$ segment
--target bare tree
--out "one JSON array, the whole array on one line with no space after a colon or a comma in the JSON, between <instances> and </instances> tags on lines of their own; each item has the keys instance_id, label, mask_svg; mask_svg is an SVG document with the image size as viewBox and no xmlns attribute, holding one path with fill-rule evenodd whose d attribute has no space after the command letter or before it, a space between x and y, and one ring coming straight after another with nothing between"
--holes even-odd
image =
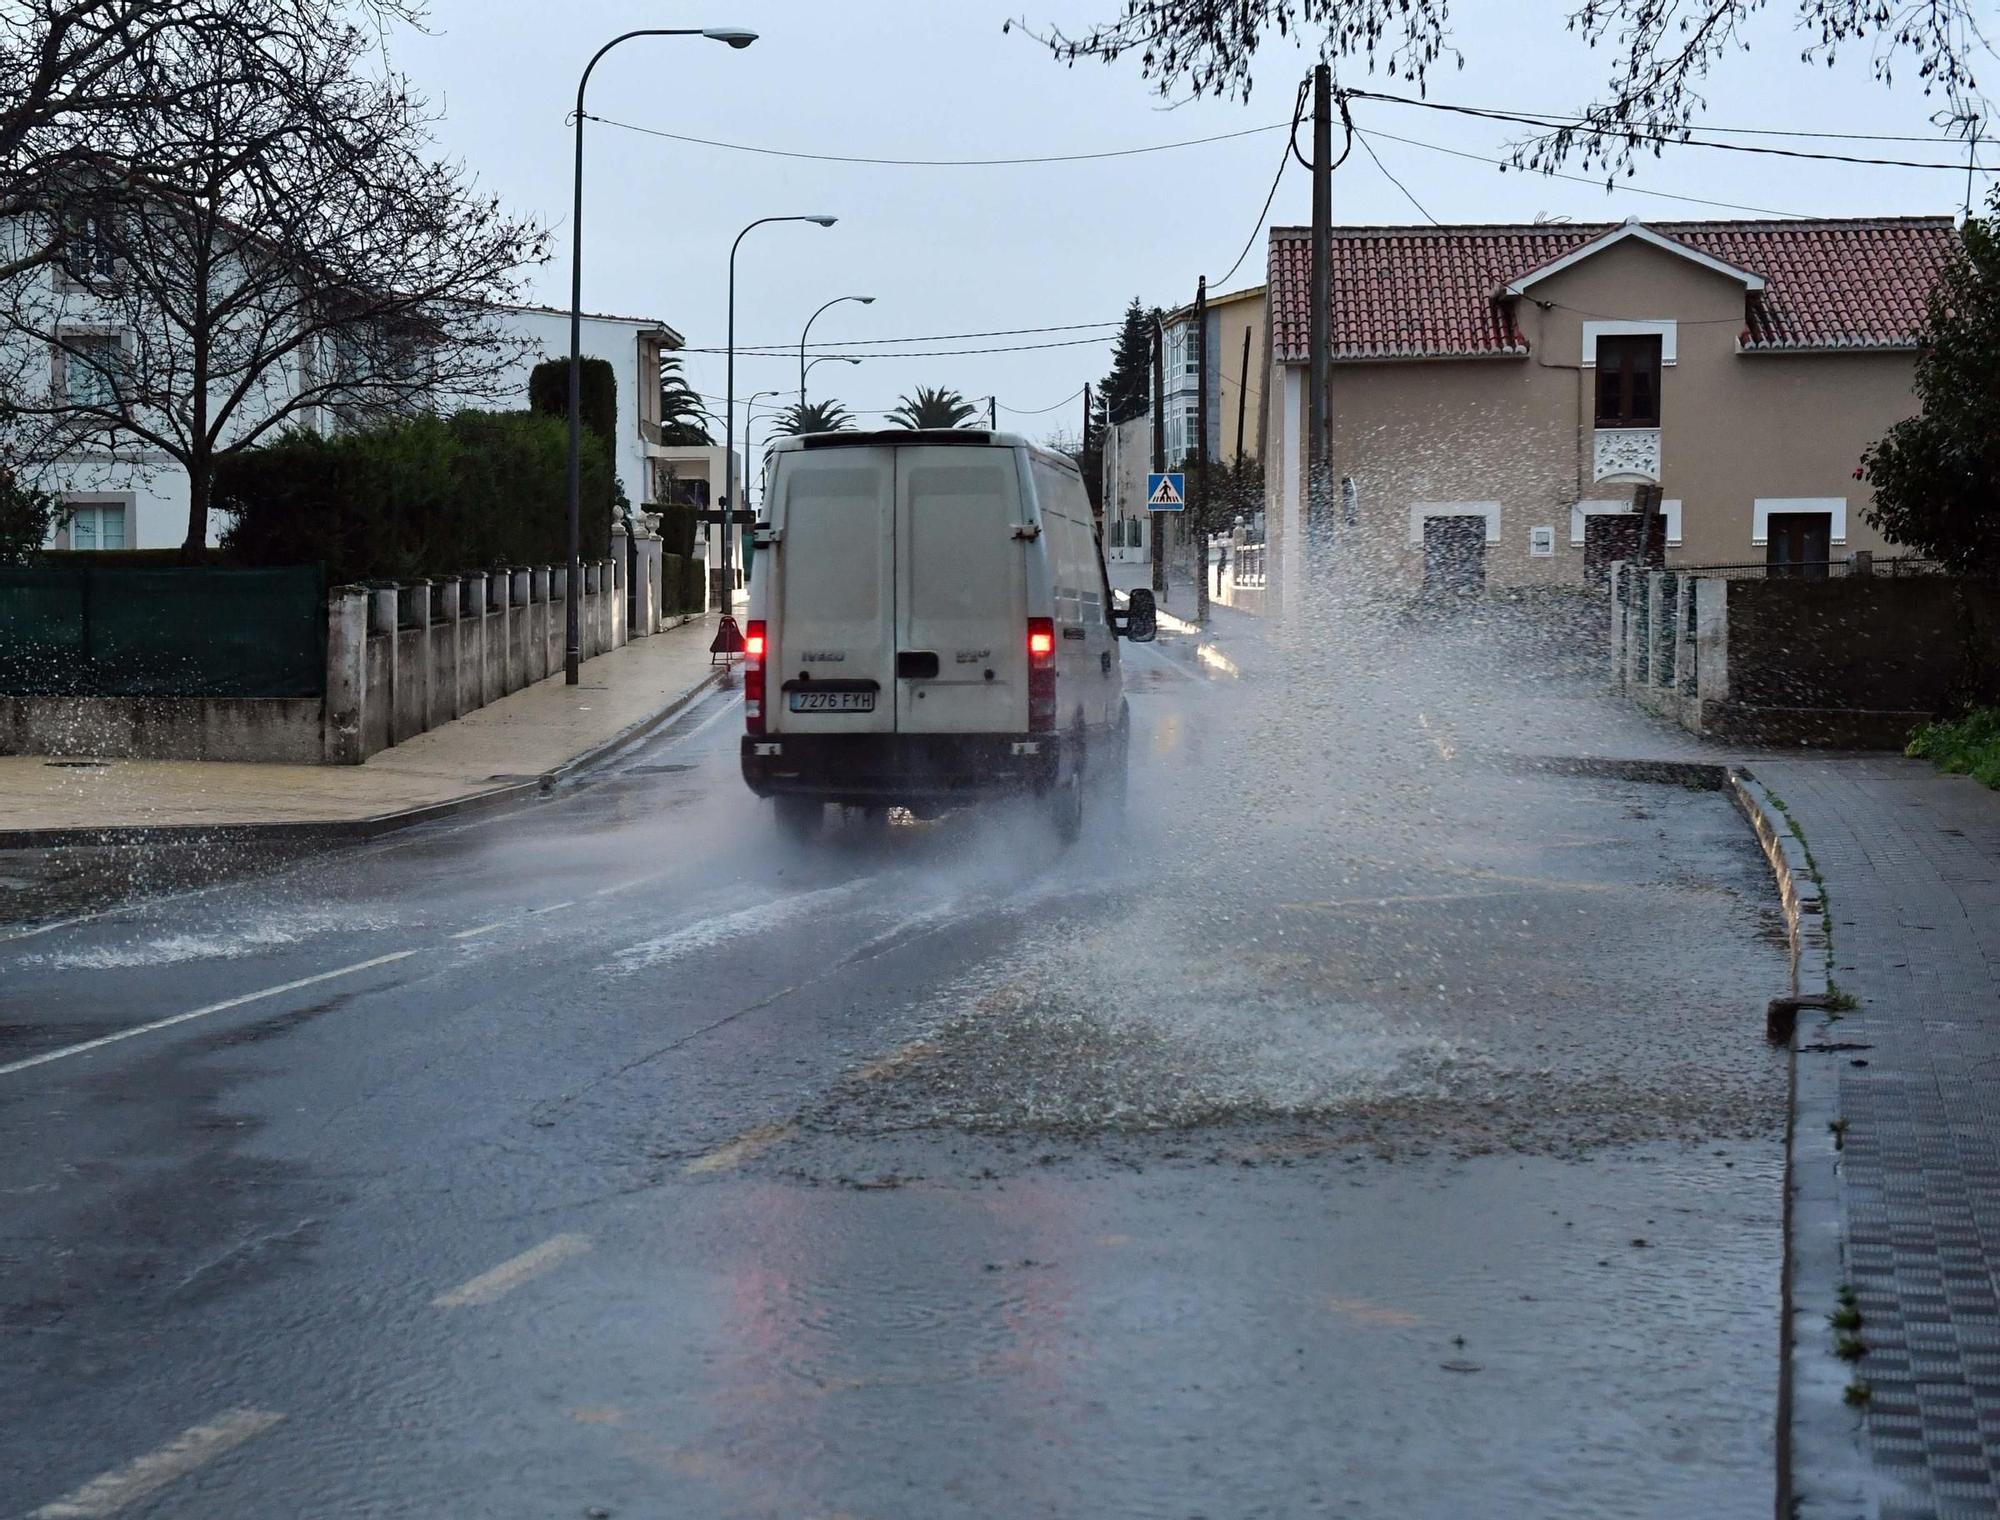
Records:
<instances>
[{"instance_id":1,"label":"bare tree","mask_svg":"<svg viewBox=\"0 0 2000 1520\"><path fill-rule=\"evenodd\" d=\"M98 198L146 179L171 178L178 164L146 155L123 129L134 113L169 107L189 82L171 74L169 41L202 35L273 41L336 33L358 22L420 19L415 0L96 0L0 0L0 221L14 233L0 258L0 281L46 263L60 254L60 238L34 235L33 227L60 226L60 219L23 220L58 203L79 166L94 165Z\"/></svg>"},{"instance_id":2,"label":"bare tree","mask_svg":"<svg viewBox=\"0 0 2000 1520\"><path fill-rule=\"evenodd\" d=\"M1467 60L1451 43L1451 0L1124 0L1121 14L1078 35L1011 21L1068 64L1092 58L1111 63L1132 54L1163 95L1183 91L1248 99L1258 46L1274 37L1304 39L1329 63L1350 60L1423 89L1441 65L1462 68ZM1613 61L1602 92L1573 122L1555 124L1515 147L1516 163L1551 168L1574 156L1587 166L1620 167L1638 153L1684 137L1705 105L1699 86L1722 57L1749 48L1748 25L1766 11L1785 8L1771 0L1576 0L1567 27L1594 48L1606 44ZM1925 96L1941 96L1940 124L1966 134L1986 112L1970 61L1991 50L1978 25L1976 0L1789 0L1803 62L1831 62L1842 48L1867 48L1875 77L1888 84L1900 65L1915 71ZM1496 0L1512 13L1519 0Z\"/></svg>"},{"instance_id":3,"label":"bare tree","mask_svg":"<svg viewBox=\"0 0 2000 1520\"><path fill-rule=\"evenodd\" d=\"M115 458L170 457L189 481L188 548L203 544L217 460L291 424L357 421L488 396L519 347L497 305L516 295L519 270L544 256L545 233L478 192L460 167L433 159L428 108L383 62L364 29L341 25L258 32L179 30L154 37L147 66L171 83L163 94L116 115L123 157L97 156L69 166L59 205L27 218L62 254L53 267L14 279L0 300L0 350L13 358L12 384L0 375L24 455L44 462L85 451Z\"/></svg>"}]
</instances>

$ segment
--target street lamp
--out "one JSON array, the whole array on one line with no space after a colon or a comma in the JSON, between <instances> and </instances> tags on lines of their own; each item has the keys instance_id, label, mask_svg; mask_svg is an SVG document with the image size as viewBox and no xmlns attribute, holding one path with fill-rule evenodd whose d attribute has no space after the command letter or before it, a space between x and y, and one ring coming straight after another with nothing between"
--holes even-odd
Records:
<instances>
[{"instance_id":1,"label":"street lamp","mask_svg":"<svg viewBox=\"0 0 2000 1520\"><path fill-rule=\"evenodd\" d=\"M745 28L647 28L625 32L603 45L592 55L580 78L576 97L572 229L572 298L570 322L568 449L567 470L568 554L566 613L565 683L573 687L579 682L581 565L580 556L580 348L582 228L582 194L585 94L590 75L601 58L619 44L639 36L699 36L724 43L734 50L746 49L758 36Z\"/></svg>"},{"instance_id":2,"label":"street lamp","mask_svg":"<svg viewBox=\"0 0 2000 1520\"><path fill-rule=\"evenodd\" d=\"M824 355L815 357L806 364L802 372L801 391L801 409L803 409L804 387L804 377L814 367L823 362L844 362L855 366L863 361L860 357L836 355Z\"/></svg>"},{"instance_id":3,"label":"street lamp","mask_svg":"<svg viewBox=\"0 0 2000 1520\"><path fill-rule=\"evenodd\" d=\"M802 332L800 347L800 383L799 406L803 410L806 400L806 376L810 367L806 360L806 340L812 325L823 312L835 305L850 301L872 305L875 297L863 295L850 295L835 298L821 306L808 319Z\"/></svg>"},{"instance_id":4,"label":"street lamp","mask_svg":"<svg viewBox=\"0 0 2000 1520\"><path fill-rule=\"evenodd\" d=\"M725 439L731 445L725 449L725 510L722 541L722 617L727 618L733 611L733 572L730 529L734 524L730 521L737 509L735 474L736 460L734 448L734 334L735 266L737 251L748 232L761 225L780 222L811 222L822 227L832 227L838 218L824 213L765 217L752 222L741 230L732 244L729 261L725 417Z\"/></svg>"},{"instance_id":5,"label":"street lamp","mask_svg":"<svg viewBox=\"0 0 2000 1520\"><path fill-rule=\"evenodd\" d=\"M750 507L747 500L752 469L751 435L755 411L758 401L763 398L780 396L782 391L773 389L753 393L746 403L743 461L746 473L744 482L745 508ZM731 506L733 512L736 503L732 501Z\"/></svg>"}]
</instances>

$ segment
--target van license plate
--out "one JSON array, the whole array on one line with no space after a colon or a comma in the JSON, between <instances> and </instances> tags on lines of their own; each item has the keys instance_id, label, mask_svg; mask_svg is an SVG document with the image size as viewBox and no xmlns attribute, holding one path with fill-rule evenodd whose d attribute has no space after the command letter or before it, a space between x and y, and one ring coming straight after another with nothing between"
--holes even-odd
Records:
<instances>
[{"instance_id":1,"label":"van license plate","mask_svg":"<svg viewBox=\"0 0 2000 1520\"><path fill-rule=\"evenodd\" d=\"M875 691L794 691L789 694L789 711L796 712L870 713L875 710Z\"/></svg>"}]
</instances>

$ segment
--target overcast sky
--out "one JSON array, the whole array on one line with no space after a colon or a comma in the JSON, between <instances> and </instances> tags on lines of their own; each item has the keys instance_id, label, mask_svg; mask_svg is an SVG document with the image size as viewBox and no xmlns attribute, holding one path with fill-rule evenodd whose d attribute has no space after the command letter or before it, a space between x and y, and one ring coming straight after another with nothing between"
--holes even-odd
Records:
<instances>
[{"instance_id":1,"label":"overcast sky","mask_svg":"<svg viewBox=\"0 0 2000 1520\"><path fill-rule=\"evenodd\" d=\"M1168 306L1191 299L1197 275L1220 279L1258 226L1309 219L1309 179L1296 164L1286 172L1269 219L1257 219L1283 151L1282 130L1145 156L1027 167L909 168L820 163L686 144L592 123L587 127L585 307L664 320L698 348L724 345L728 246L745 222L775 214L831 212L840 224L763 226L745 239L738 264L738 344L795 343L809 313L834 295L874 294L874 305L840 305L819 320L813 339L847 341L1115 321L1131 296ZM744 52L699 39L633 39L600 63L588 96L590 113L666 131L779 150L886 157L968 158L1132 148L1285 122L1309 56L1276 39L1262 52L1251 102L1201 101L1167 110L1132 61L1065 69L1029 38L1000 32L1009 14L1076 26L1119 9L1114 0L840 0L431 0L431 34L396 36L393 56L443 111L442 143L509 203L558 229L557 256L533 277L536 300L567 305L571 138L565 123L582 65L600 43L633 26L746 25L761 37ZM1635 187L1813 216L1953 213L1964 203L1965 175L1764 158L1678 147L1618 189L1517 173L1375 136L1383 164L1442 222L1752 215L1641 194ZM1911 67L1891 89L1874 82L1860 53L1833 69L1804 65L1781 0L1749 26L1753 49L1710 80L1707 120L1718 126L1935 135ZM810 379L814 396L837 395L868 422L919 383L999 396L1002 423L1038 438L1077 422L1081 402L1033 416L1107 370L1108 343L818 366ZM1467 65L1433 74L1434 100L1558 113L1588 100L1609 61L1565 34L1560 0L1460 0L1457 39ZM1356 107L1361 129L1499 158L1514 127L1379 103ZM1358 147L1334 178L1336 222L1421 224L1423 217ZM737 394L798 387L793 358L738 356ZM1794 143L1873 156L1962 161L1963 149L1926 144ZM888 351L1052 342L1094 334L1058 333L881 346ZM725 369L720 353L689 355L691 383L719 398ZM1262 234L1227 289L1263 281ZM1350 65L1342 82L1415 93Z\"/></svg>"}]
</instances>

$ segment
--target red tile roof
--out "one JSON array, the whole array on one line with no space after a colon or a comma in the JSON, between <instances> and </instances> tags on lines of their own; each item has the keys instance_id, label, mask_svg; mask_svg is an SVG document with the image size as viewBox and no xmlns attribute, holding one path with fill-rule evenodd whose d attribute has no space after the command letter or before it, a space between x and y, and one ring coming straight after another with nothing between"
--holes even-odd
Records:
<instances>
[{"instance_id":1,"label":"red tile roof","mask_svg":"<svg viewBox=\"0 0 2000 1520\"><path fill-rule=\"evenodd\" d=\"M1333 357L1343 360L1526 355L1530 345L1512 320L1513 301L1495 299L1502 287L1618 228L1613 224L1337 227L1333 230L1331 326ZM1929 290L1959 236L1948 216L1814 221L1645 222L1646 229L1766 279L1764 291L1747 294L1742 347L1757 350L1906 346L1922 319ZM1310 231L1302 227L1271 228L1268 281L1274 355L1282 362L1304 362L1308 358Z\"/></svg>"}]
</instances>

